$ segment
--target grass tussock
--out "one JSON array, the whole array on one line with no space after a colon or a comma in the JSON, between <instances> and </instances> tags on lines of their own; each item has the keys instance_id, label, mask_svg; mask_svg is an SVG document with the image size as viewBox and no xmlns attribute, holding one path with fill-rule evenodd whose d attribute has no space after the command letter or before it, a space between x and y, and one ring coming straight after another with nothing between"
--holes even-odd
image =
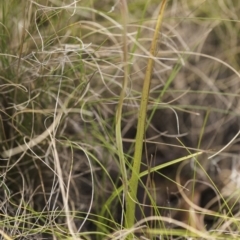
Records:
<instances>
[{"instance_id":1,"label":"grass tussock","mask_svg":"<svg viewBox=\"0 0 240 240\"><path fill-rule=\"evenodd\" d=\"M1 157L0 176L0 200L0 234L2 239L129 239L137 238L142 239L239 239L239 234L239 101L239 18L240 2L223 0L209 1L167 1L160 32L155 30L161 3L155 0L147 1L51 1L28 1L19 4L15 1L0 1L0 153ZM146 109L141 111L142 87L145 91L144 78L148 74L151 80ZM143 140L137 137L138 116L145 116ZM133 168L137 149L140 153L140 170ZM153 37L157 33L156 50L150 52ZM137 170L135 190L129 186ZM135 143L140 140L143 148L136 148ZM150 60L155 64L152 69L147 67ZM137 190L135 197L131 192ZM136 207L136 212L131 210Z\"/></svg>"}]
</instances>

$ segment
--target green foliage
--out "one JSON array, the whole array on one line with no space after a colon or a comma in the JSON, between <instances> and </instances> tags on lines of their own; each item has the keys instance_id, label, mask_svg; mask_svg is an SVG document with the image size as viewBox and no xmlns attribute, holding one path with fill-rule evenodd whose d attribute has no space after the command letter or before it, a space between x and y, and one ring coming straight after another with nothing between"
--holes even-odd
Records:
<instances>
[{"instance_id":1,"label":"green foliage","mask_svg":"<svg viewBox=\"0 0 240 240\"><path fill-rule=\"evenodd\" d=\"M0 233L4 239L119 239L144 237L150 239L166 238L219 239L237 238L239 230L239 206L238 171L238 154L239 84L239 21L240 1L217 0L213 1L169 1L164 12L158 12L162 3L155 0L105 1L24 1L2 0L0 4L0 114L1 190ZM197 196L201 194L212 195L206 204ZM206 194L204 190L212 190Z\"/></svg>"}]
</instances>

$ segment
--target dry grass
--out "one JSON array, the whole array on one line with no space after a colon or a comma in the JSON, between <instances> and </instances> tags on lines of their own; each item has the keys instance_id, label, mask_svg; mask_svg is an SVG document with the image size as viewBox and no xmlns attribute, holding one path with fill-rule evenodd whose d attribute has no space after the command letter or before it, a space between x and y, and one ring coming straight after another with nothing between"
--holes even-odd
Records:
<instances>
[{"instance_id":1,"label":"dry grass","mask_svg":"<svg viewBox=\"0 0 240 240\"><path fill-rule=\"evenodd\" d=\"M0 1L0 120L1 184L0 233L3 239L123 239L130 232L137 232L136 236L145 239L239 239L239 233L239 96L239 18L240 2L224 0L208 1L168 1L153 70L147 116L146 130L138 196L138 209L135 228L125 229L123 224L124 204L121 188L124 177L130 176L140 98L151 43L159 7L159 1L128 1L128 19L126 34L127 49L123 50L123 16L120 12L121 1L30 1L24 1L21 5L14 1ZM115 133L115 116L126 68L128 72L128 83L126 89L121 122L124 154L128 176L121 176L119 158ZM196 158L200 152L208 153L202 159Z\"/></svg>"}]
</instances>

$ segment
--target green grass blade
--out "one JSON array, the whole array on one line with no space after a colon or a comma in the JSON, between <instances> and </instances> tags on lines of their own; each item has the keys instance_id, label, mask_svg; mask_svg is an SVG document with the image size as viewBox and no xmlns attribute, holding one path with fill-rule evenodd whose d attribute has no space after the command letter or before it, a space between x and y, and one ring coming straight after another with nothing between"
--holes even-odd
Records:
<instances>
[{"instance_id":1,"label":"green grass blade","mask_svg":"<svg viewBox=\"0 0 240 240\"><path fill-rule=\"evenodd\" d=\"M137 129L135 148L134 155L132 170L132 174L129 183L129 193L126 197L126 210L125 227L129 228L134 225L136 203L135 203L138 185L140 168L142 156L143 142L145 130L146 122L146 116L149 94L149 92L154 61L151 56L148 61L142 92L142 96L140 106ZM166 0L163 0L160 9L154 34L153 39L150 50L150 55L154 56L157 46L157 41L163 17L164 10L166 5Z\"/></svg>"}]
</instances>

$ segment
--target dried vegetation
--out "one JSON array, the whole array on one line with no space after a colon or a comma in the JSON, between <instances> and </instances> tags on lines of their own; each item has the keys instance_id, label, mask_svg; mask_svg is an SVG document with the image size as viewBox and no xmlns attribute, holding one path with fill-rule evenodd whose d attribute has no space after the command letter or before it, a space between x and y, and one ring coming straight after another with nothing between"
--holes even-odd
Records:
<instances>
[{"instance_id":1,"label":"dried vegetation","mask_svg":"<svg viewBox=\"0 0 240 240\"><path fill-rule=\"evenodd\" d=\"M115 115L124 76L124 65L128 64L129 82L123 107L122 134L126 164L129 168L132 160L142 86L149 54L159 3L155 1L128 1L127 50L127 63L123 57L123 17L120 13L121 1L28 1L21 4L11 1L1 1L0 6L0 125L1 183L0 232L5 239L124 239L126 231L121 223L124 210L123 198L119 190L122 184L115 134ZM239 232L239 110L240 106L239 41L240 24L239 20L240 2L224 0L208 1L183 1L169 1L161 31L152 79L141 171L147 173L140 179L136 219L136 234L143 239L217 239L238 238ZM109 197L115 194L115 198L110 202ZM185 156L189 159L179 159Z\"/></svg>"}]
</instances>

